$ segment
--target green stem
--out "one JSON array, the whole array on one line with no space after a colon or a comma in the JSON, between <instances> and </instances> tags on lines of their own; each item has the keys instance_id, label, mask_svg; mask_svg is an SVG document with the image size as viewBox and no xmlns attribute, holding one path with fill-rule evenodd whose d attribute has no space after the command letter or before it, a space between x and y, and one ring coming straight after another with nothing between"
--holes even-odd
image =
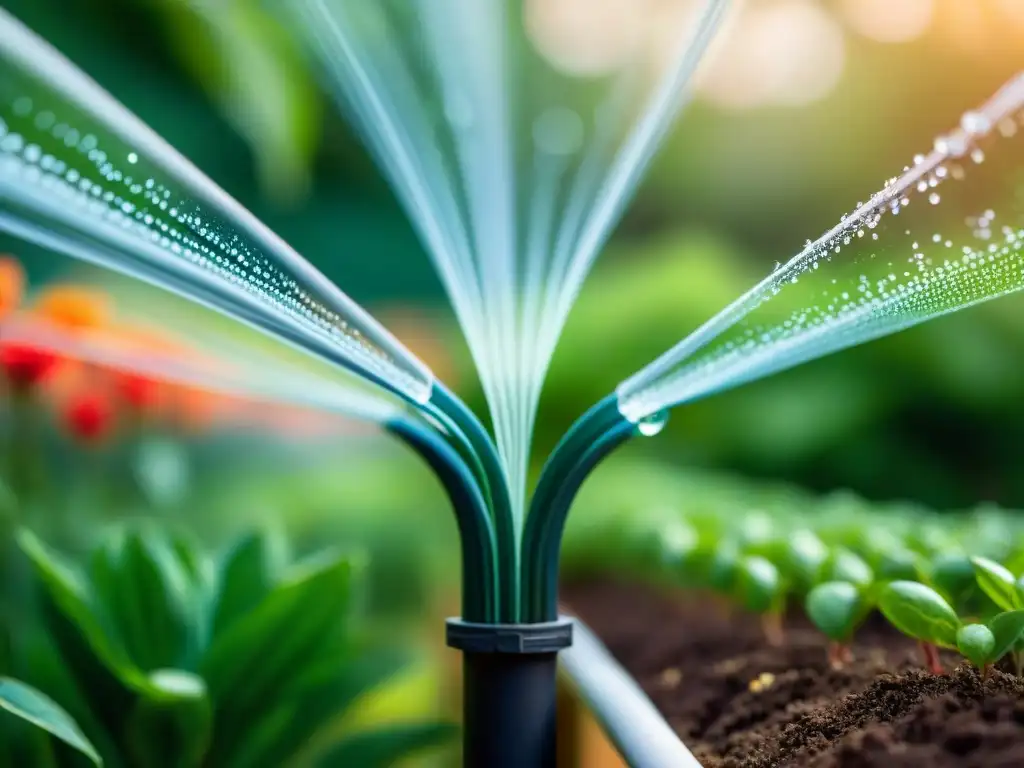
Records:
<instances>
[{"instance_id":1,"label":"green stem","mask_svg":"<svg viewBox=\"0 0 1024 768\"><path fill-rule=\"evenodd\" d=\"M519 621L519 583L518 538L505 474L493 442L483 425L464 403L439 382L435 382L427 412L447 419L461 432L478 458L482 476L480 480L489 503L496 540L498 557L499 623L513 623Z\"/></svg>"},{"instance_id":2,"label":"green stem","mask_svg":"<svg viewBox=\"0 0 1024 768\"><path fill-rule=\"evenodd\" d=\"M445 488L454 510L459 530L462 555L462 614L466 621L492 623L499 620L495 536L486 504L475 479L455 450L436 433L406 418L400 418L387 423L386 428L415 450L435 472Z\"/></svg>"},{"instance_id":3,"label":"green stem","mask_svg":"<svg viewBox=\"0 0 1024 768\"><path fill-rule=\"evenodd\" d=\"M615 394L598 403L577 420L556 447L544 467L532 500L523 538L524 567L523 572L523 586L524 604L527 608L525 620L533 622L552 621L557 619L558 570L561 541L569 511L580 488L595 466L619 445L635 433L636 427L619 413Z\"/></svg>"}]
</instances>

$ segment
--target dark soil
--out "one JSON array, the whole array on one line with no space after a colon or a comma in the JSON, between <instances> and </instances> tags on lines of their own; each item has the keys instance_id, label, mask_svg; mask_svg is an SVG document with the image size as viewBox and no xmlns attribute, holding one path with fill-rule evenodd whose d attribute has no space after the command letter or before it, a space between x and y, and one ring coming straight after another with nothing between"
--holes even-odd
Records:
<instances>
[{"instance_id":1,"label":"dark soil","mask_svg":"<svg viewBox=\"0 0 1024 768\"><path fill-rule=\"evenodd\" d=\"M712 598L680 598L645 587L602 582L570 584L562 592L566 606L588 623L645 689L659 709L706 768L765 768L805 766L822 768L1024 768L1024 681L996 669L985 679L954 655L942 656L948 674L934 675L924 671L916 646L874 617L859 631L853 648L854 660L837 671L829 665L825 640L798 615L785 620L785 642L779 647L768 647L758 620L732 611Z\"/></svg>"}]
</instances>

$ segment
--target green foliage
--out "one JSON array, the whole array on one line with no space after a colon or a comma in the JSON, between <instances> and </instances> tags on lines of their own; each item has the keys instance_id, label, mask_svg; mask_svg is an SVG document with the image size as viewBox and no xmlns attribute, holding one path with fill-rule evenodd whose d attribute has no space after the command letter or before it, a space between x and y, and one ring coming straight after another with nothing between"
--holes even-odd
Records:
<instances>
[{"instance_id":1,"label":"green foliage","mask_svg":"<svg viewBox=\"0 0 1024 768\"><path fill-rule=\"evenodd\" d=\"M983 557L975 557L970 559L973 566L975 578L980 589L1000 608L1005 611L1010 611L1024 607L1024 601L1011 572L1000 564Z\"/></svg>"},{"instance_id":2,"label":"green foliage","mask_svg":"<svg viewBox=\"0 0 1024 768\"><path fill-rule=\"evenodd\" d=\"M756 613L778 612L782 607L785 595L784 585L779 571L772 562L761 556L754 555L741 558L737 563L736 572L736 590L738 598L747 610Z\"/></svg>"},{"instance_id":3,"label":"green foliage","mask_svg":"<svg viewBox=\"0 0 1024 768\"><path fill-rule=\"evenodd\" d=\"M929 586L913 581L895 581L888 584L881 590L878 605L880 610L892 625L901 632L918 641L948 648L957 648L957 633L961 623L955 611L941 595Z\"/></svg>"},{"instance_id":4,"label":"green foliage","mask_svg":"<svg viewBox=\"0 0 1024 768\"><path fill-rule=\"evenodd\" d=\"M363 732L336 731L346 711L364 694L383 683L405 664L404 655L389 647L375 644L360 622L354 604L362 565L360 557L330 552L285 567L271 538L247 536L213 559L182 540L158 532L130 530L107 539L90 553L87 569L70 564L28 532L19 532L20 549L28 557L48 634L69 674L70 684L47 692L72 711L108 765L141 768L285 765L298 757L316 760L334 750L384 761L448 739L452 728L437 722ZM318 752L309 755L309 745L315 736ZM333 740L322 741L323 732L338 733Z\"/></svg>"},{"instance_id":5,"label":"green foliage","mask_svg":"<svg viewBox=\"0 0 1024 768\"><path fill-rule=\"evenodd\" d=\"M805 608L807 615L811 622L831 640L841 643L847 643L867 614L870 607L870 603L857 585L843 581L830 581L815 586L806 597Z\"/></svg>"},{"instance_id":6,"label":"green foliage","mask_svg":"<svg viewBox=\"0 0 1024 768\"><path fill-rule=\"evenodd\" d=\"M0 709L34 726L42 729L87 757L97 766L101 766L103 762L95 748L82 732L71 716L55 702L40 691L19 681L5 677L0 677Z\"/></svg>"},{"instance_id":7,"label":"green foliage","mask_svg":"<svg viewBox=\"0 0 1024 768\"><path fill-rule=\"evenodd\" d=\"M984 668L989 664L996 646L996 640L991 630L983 624L967 624L958 630L956 636L956 646L960 653L978 668Z\"/></svg>"}]
</instances>

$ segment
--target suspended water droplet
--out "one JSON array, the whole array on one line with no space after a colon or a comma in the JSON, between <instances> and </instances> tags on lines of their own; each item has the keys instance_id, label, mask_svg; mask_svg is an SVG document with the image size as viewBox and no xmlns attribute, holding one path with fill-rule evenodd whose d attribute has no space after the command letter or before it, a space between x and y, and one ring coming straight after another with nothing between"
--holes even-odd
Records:
<instances>
[{"instance_id":1,"label":"suspended water droplet","mask_svg":"<svg viewBox=\"0 0 1024 768\"><path fill-rule=\"evenodd\" d=\"M667 423L669 416L669 411L661 411L641 420L637 424L637 428L640 434L647 437L655 436L661 432Z\"/></svg>"},{"instance_id":2,"label":"suspended water droplet","mask_svg":"<svg viewBox=\"0 0 1024 768\"><path fill-rule=\"evenodd\" d=\"M136 164L138 161L138 155L134 152L130 152L127 157L128 162L131 164Z\"/></svg>"}]
</instances>

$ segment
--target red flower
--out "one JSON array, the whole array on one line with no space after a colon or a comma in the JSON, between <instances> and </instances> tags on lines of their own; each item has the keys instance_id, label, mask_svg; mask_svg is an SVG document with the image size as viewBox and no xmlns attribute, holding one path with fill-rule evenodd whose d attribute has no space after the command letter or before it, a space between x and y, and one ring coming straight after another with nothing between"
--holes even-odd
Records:
<instances>
[{"instance_id":1,"label":"red flower","mask_svg":"<svg viewBox=\"0 0 1024 768\"><path fill-rule=\"evenodd\" d=\"M116 375L116 384L122 399L137 412L150 413L157 409L161 402L163 385L157 380L133 373L125 373Z\"/></svg>"},{"instance_id":2,"label":"red flower","mask_svg":"<svg viewBox=\"0 0 1024 768\"><path fill-rule=\"evenodd\" d=\"M83 393L73 397L68 403L65 413L65 423L71 433L80 439L87 442L94 442L105 436L109 431L114 419L114 410L109 399L90 393Z\"/></svg>"},{"instance_id":3,"label":"red flower","mask_svg":"<svg viewBox=\"0 0 1024 768\"><path fill-rule=\"evenodd\" d=\"M0 364L8 380L15 389L22 390L28 390L41 382L51 374L59 362L59 358L51 352L25 344L7 342L0 345Z\"/></svg>"}]
</instances>

